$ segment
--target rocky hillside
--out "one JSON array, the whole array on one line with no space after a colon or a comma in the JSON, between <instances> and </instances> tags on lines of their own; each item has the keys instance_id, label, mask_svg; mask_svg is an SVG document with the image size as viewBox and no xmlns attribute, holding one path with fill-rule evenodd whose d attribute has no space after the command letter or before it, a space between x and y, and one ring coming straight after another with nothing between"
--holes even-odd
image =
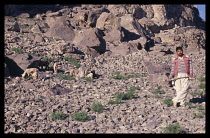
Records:
<instances>
[{"instance_id":1,"label":"rocky hillside","mask_svg":"<svg viewBox=\"0 0 210 138\"><path fill-rule=\"evenodd\" d=\"M5 133L171 133L165 130L172 125L179 126L184 133L205 133L205 47L206 36L205 33L205 23L199 16L198 9L192 5L125 5L121 4L115 5L88 5L83 4L79 5L5 5L5 60L4 64L5 74L5 87L4 91L5 97ZM171 59L176 56L175 49L178 46L182 46L185 54L189 55L193 62L193 68L195 79L192 79L185 107L176 107L171 106L171 100L175 95L175 91L169 82L164 82L170 72ZM49 61L49 69L45 69L39 70L37 79L33 79L29 77L22 78L21 76L26 69L33 64L35 60ZM70 69L77 69L81 67L87 67L96 72L94 79L84 78L77 79L69 75ZM58 66L58 73L53 72L53 65L55 62ZM100 113L95 111L97 107L93 107L95 102L97 106L102 105ZM87 113L79 116L80 112Z\"/></svg>"}]
</instances>

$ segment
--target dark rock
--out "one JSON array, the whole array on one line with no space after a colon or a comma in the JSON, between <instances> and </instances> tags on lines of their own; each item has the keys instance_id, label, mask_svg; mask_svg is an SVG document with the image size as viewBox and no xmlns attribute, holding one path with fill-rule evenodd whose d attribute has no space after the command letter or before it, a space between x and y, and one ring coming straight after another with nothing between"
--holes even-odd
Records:
<instances>
[{"instance_id":1,"label":"dark rock","mask_svg":"<svg viewBox=\"0 0 210 138\"><path fill-rule=\"evenodd\" d=\"M51 92L55 95L59 95L66 94L72 91L73 90L65 88L58 84L56 84L52 89L51 87Z\"/></svg>"}]
</instances>

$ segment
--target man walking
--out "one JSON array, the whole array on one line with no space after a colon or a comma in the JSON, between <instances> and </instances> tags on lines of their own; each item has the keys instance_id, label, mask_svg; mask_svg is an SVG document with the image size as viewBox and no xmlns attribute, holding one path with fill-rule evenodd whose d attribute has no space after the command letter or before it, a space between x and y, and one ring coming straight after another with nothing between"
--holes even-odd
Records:
<instances>
[{"instance_id":1,"label":"man walking","mask_svg":"<svg viewBox=\"0 0 210 138\"><path fill-rule=\"evenodd\" d=\"M169 80L173 77L177 78L181 78L175 81L175 85L174 87L176 91L176 97L175 97L172 99L174 107L177 107L177 105L179 102L181 107L182 106L184 105L187 94L187 90L189 86L189 77L193 77L192 61L189 58L189 57L183 54L183 50L182 47L177 47L176 50L177 57L173 58L172 63L170 76L169 74Z\"/></svg>"}]
</instances>

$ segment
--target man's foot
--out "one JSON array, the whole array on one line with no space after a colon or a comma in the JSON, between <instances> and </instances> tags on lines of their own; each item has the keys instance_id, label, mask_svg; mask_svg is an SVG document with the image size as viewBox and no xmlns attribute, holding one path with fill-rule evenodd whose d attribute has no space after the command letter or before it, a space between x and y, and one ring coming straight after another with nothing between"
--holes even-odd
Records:
<instances>
[{"instance_id":1,"label":"man's foot","mask_svg":"<svg viewBox=\"0 0 210 138\"><path fill-rule=\"evenodd\" d=\"M177 107L177 102L173 102L173 106L176 107Z\"/></svg>"},{"instance_id":2,"label":"man's foot","mask_svg":"<svg viewBox=\"0 0 210 138\"><path fill-rule=\"evenodd\" d=\"M181 102L180 105L180 107L185 107L185 102Z\"/></svg>"},{"instance_id":3,"label":"man's foot","mask_svg":"<svg viewBox=\"0 0 210 138\"><path fill-rule=\"evenodd\" d=\"M175 107L177 107L177 101L174 99L172 99L173 105Z\"/></svg>"}]
</instances>

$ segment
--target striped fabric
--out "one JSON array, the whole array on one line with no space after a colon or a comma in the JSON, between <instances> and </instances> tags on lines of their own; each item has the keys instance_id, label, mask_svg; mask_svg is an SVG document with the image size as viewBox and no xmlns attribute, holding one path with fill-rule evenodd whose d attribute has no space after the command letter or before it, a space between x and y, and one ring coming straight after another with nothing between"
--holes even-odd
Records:
<instances>
[{"instance_id":1,"label":"striped fabric","mask_svg":"<svg viewBox=\"0 0 210 138\"><path fill-rule=\"evenodd\" d=\"M179 60L178 63L178 73L186 73L186 70L183 58L179 57L178 60ZM171 77L174 76L174 60L172 60L171 72L169 76L169 78L173 78ZM190 74L193 74L192 63L191 59L190 61L189 59L190 69Z\"/></svg>"}]
</instances>

